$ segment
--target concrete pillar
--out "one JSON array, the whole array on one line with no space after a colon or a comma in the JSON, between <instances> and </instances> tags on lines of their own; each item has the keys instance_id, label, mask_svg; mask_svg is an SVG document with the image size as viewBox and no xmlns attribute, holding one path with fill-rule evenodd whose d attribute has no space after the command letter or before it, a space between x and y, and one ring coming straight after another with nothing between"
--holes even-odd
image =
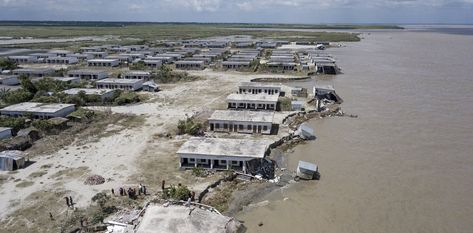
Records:
<instances>
[{"instance_id":1,"label":"concrete pillar","mask_svg":"<svg viewBox=\"0 0 473 233\"><path fill-rule=\"evenodd\" d=\"M211 158L210 169L213 169L214 165L214 160L212 159Z\"/></svg>"},{"instance_id":2,"label":"concrete pillar","mask_svg":"<svg viewBox=\"0 0 473 233\"><path fill-rule=\"evenodd\" d=\"M179 165L179 167L182 167L183 158L180 158Z\"/></svg>"},{"instance_id":3,"label":"concrete pillar","mask_svg":"<svg viewBox=\"0 0 473 233\"><path fill-rule=\"evenodd\" d=\"M197 163L198 165L197 160L198 159L195 159L194 167L198 168L197 167Z\"/></svg>"},{"instance_id":4,"label":"concrete pillar","mask_svg":"<svg viewBox=\"0 0 473 233\"><path fill-rule=\"evenodd\" d=\"M226 169L229 170L230 168L230 161L228 160L226 160Z\"/></svg>"},{"instance_id":5,"label":"concrete pillar","mask_svg":"<svg viewBox=\"0 0 473 233\"><path fill-rule=\"evenodd\" d=\"M247 173L246 163L247 162L243 161L243 173L247 174L245 173Z\"/></svg>"}]
</instances>

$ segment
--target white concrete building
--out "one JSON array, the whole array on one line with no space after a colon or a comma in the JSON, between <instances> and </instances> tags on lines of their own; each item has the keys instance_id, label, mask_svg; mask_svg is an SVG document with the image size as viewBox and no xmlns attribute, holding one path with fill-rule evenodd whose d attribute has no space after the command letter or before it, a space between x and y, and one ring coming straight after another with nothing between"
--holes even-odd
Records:
<instances>
[{"instance_id":1,"label":"white concrete building","mask_svg":"<svg viewBox=\"0 0 473 233\"><path fill-rule=\"evenodd\" d=\"M18 117L23 116L26 114L32 114L35 118L40 119L45 119L57 117L65 117L69 114L75 111L75 105L71 104L50 104L31 102L25 102L6 107L0 110L0 114L12 117Z\"/></svg>"},{"instance_id":2,"label":"white concrete building","mask_svg":"<svg viewBox=\"0 0 473 233\"><path fill-rule=\"evenodd\" d=\"M4 139L12 137L12 128L4 127L0 127L0 139Z\"/></svg>"},{"instance_id":3,"label":"white concrete building","mask_svg":"<svg viewBox=\"0 0 473 233\"><path fill-rule=\"evenodd\" d=\"M51 77L51 79L62 82L74 84L79 84L81 80L79 77Z\"/></svg>"},{"instance_id":4,"label":"white concrete building","mask_svg":"<svg viewBox=\"0 0 473 233\"><path fill-rule=\"evenodd\" d=\"M115 67L120 65L120 64L119 60L115 59L92 59L87 61L89 67Z\"/></svg>"},{"instance_id":5,"label":"white concrete building","mask_svg":"<svg viewBox=\"0 0 473 233\"><path fill-rule=\"evenodd\" d=\"M111 89L104 89L86 88L74 88L63 91L63 92L68 95L76 95L80 93L78 92L84 92L86 96L87 95L95 95L100 97L102 101L103 101L108 98L112 98L114 94L115 91Z\"/></svg>"},{"instance_id":6,"label":"white concrete building","mask_svg":"<svg viewBox=\"0 0 473 233\"><path fill-rule=\"evenodd\" d=\"M70 52L72 51L66 50L49 50L48 52L49 54L53 54L53 56L62 57L66 57L74 53Z\"/></svg>"},{"instance_id":7,"label":"white concrete building","mask_svg":"<svg viewBox=\"0 0 473 233\"><path fill-rule=\"evenodd\" d=\"M151 78L151 73L146 71L127 71L123 76L124 79L134 79L149 80L150 76Z\"/></svg>"},{"instance_id":8,"label":"white concrete building","mask_svg":"<svg viewBox=\"0 0 473 233\"><path fill-rule=\"evenodd\" d=\"M13 73L14 75L32 77L41 77L50 76L54 74L55 72L55 70L51 68L27 68L23 69L19 69L13 70Z\"/></svg>"},{"instance_id":9,"label":"white concrete building","mask_svg":"<svg viewBox=\"0 0 473 233\"><path fill-rule=\"evenodd\" d=\"M79 62L78 58L74 57L66 57L59 56L55 57L49 57L45 59L45 62L49 64L77 64Z\"/></svg>"},{"instance_id":10,"label":"white concrete building","mask_svg":"<svg viewBox=\"0 0 473 233\"><path fill-rule=\"evenodd\" d=\"M108 79L103 79L96 82L96 85L98 89L118 89L122 90L135 91L141 89L143 85L143 80L139 79L124 79L110 78L106 78Z\"/></svg>"},{"instance_id":11,"label":"white concrete building","mask_svg":"<svg viewBox=\"0 0 473 233\"><path fill-rule=\"evenodd\" d=\"M222 67L225 69L245 69L250 67L251 63L250 61L223 61L222 63Z\"/></svg>"},{"instance_id":12,"label":"white concrete building","mask_svg":"<svg viewBox=\"0 0 473 233\"><path fill-rule=\"evenodd\" d=\"M84 69L80 69L78 70L72 70L67 73L67 76L70 77L77 77L84 80L98 80L108 78L109 74L105 71L97 70Z\"/></svg>"},{"instance_id":13,"label":"white concrete building","mask_svg":"<svg viewBox=\"0 0 473 233\"><path fill-rule=\"evenodd\" d=\"M197 61L184 60L180 61L176 61L175 63L176 69L194 70L201 70L205 68L205 62L203 61Z\"/></svg>"},{"instance_id":14,"label":"white concrete building","mask_svg":"<svg viewBox=\"0 0 473 233\"><path fill-rule=\"evenodd\" d=\"M209 131L222 132L252 133L265 134L271 134L272 126L273 124L274 112L250 111L221 110L220 110L216 110L211 116L208 120L209 124Z\"/></svg>"},{"instance_id":15,"label":"white concrete building","mask_svg":"<svg viewBox=\"0 0 473 233\"><path fill-rule=\"evenodd\" d=\"M101 52L84 52L84 54L88 54L93 56L94 58L99 59L103 59L108 56L108 53L107 52L103 52L99 51Z\"/></svg>"},{"instance_id":16,"label":"white concrete building","mask_svg":"<svg viewBox=\"0 0 473 233\"><path fill-rule=\"evenodd\" d=\"M281 85L274 84L270 84L254 82L244 82L239 85L239 93L242 94L260 94L277 95L279 96L281 92Z\"/></svg>"},{"instance_id":17,"label":"white concrete building","mask_svg":"<svg viewBox=\"0 0 473 233\"><path fill-rule=\"evenodd\" d=\"M18 64L34 63L38 62L38 59L34 56L9 56L8 58L9 60L14 62Z\"/></svg>"},{"instance_id":18,"label":"white concrete building","mask_svg":"<svg viewBox=\"0 0 473 233\"><path fill-rule=\"evenodd\" d=\"M160 68L162 64L162 60L145 60L143 61L148 68L153 69L158 69Z\"/></svg>"},{"instance_id":19,"label":"white concrete building","mask_svg":"<svg viewBox=\"0 0 473 233\"><path fill-rule=\"evenodd\" d=\"M0 84L3 85L10 86L19 85L20 83L18 77L18 75L0 75Z\"/></svg>"},{"instance_id":20,"label":"white concrete building","mask_svg":"<svg viewBox=\"0 0 473 233\"><path fill-rule=\"evenodd\" d=\"M256 94L230 94L227 98L228 109L239 109L262 110L272 110L272 111L276 110L278 100L279 96L278 95Z\"/></svg>"},{"instance_id":21,"label":"white concrete building","mask_svg":"<svg viewBox=\"0 0 473 233\"><path fill-rule=\"evenodd\" d=\"M233 169L242 171L246 174L247 162L256 159L263 159L265 156L271 141L261 140L235 139L211 138L197 137L193 137L183 144L177 152L180 161L179 163L181 168L189 168L200 167L208 169L223 170Z\"/></svg>"}]
</instances>

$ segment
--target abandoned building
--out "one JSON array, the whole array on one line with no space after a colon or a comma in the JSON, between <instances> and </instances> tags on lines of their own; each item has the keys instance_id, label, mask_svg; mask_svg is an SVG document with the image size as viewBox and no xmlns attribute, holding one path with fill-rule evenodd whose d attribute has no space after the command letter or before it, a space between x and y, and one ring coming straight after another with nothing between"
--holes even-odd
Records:
<instances>
[{"instance_id":1,"label":"abandoned building","mask_svg":"<svg viewBox=\"0 0 473 233\"><path fill-rule=\"evenodd\" d=\"M93 56L93 58L98 59L103 59L108 56L108 53L107 52L103 52L99 51L101 52L85 52L82 54L88 54Z\"/></svg>"},{"instance_id":2,"label":"abandoned building","mask_svg":"<svg viewBox=\"0 0 473 233\"><path fill-rule=\"evenodd\" d=\"M9 60L14 62L18 64L33 63L38 62L38 60L35 56L31 56L25 55L27 56L9 56L8 58Z\"/></svg>"},{"instance_id":3,"label":"abandoned building","mask_svg":"<svg viewBox=\"0 0 473 233\"><path fill-rule=\"evenodd\" d=\"M56 57L49 57L45 59L45 62L49 64L76 64L80 61L75 57L66 57L58 56Z\"/></svg>"},{"instance_id":4,"label":"abandoned building","mask_svg":"<svg viewBox=\"0 0 473 233\"><path fill-rule=\"evenodd\" d=\"M92 60L88 60L87 63L89 67L115 67L120 65L120 64L119 60L115 59L90 59Z\"/></svg>"},{"instance_id":5,"label":"abandoned building","mask_svg":"<svg viewBox=\"0 0 473 233\"><path fill-rule=\"evenodd\" d=\"M72 84L79 84L81 80L80 78L76 77L51 77L51 79L62 82Z\"/></svg>"},{"instance_id":6,"label":"abandoned building","mask_svg":"<svg viewBox=\"0 0 473 233\"><path fill-rule=\"evenodd\" d=\"M194 70L201 70L205 68L205 62L203 61L199 61L181 60L183 61L179 61L175 62L176 69Z\"/></svg>"},{"instance_id":7,"label":"abandoned building","mask_svg":"<svg viewBox=\"0 0 473 233\"><path fill-rule=\"evenodd\" d=\"M134 79L149 80L150 76L151 78L151 73L146 71L127 71L122 77L125 79Z\"/></svg>"},{"instance_id":8,"label":"abandoned building","mask_svg":"<svg viewBox=\"0 0 473 233\"><path fill-rule=\"evenodd\" d=\"M209 130L217 132L231 132L255 134L271 134L272 130L273 120L274 116L274 112L248 111L220 110L216 110L211 116L208 120L209 124Z\"/></svg>"},{"instance_id":9,"label":"abandoned building","mask_svg":"<svg viewBox=\"0 0 473 233\"><path fill-rule=\"evenodd\" d=\"M271 142L264 140L235 139L192 137L180 147L181 148L176 152L180 160L179 162L180 168L190 168L199 167L208 169L223 170L227 170L231 169L240 171L247 172L247 167L246 163L254 159L263 159L265 156Z\"/></svg>"},{"instance_id":10,"label":"abandoned building","mask_svg":"<svg viewBox=\"0 0 473 233\"><path fill-rule=\"evenodd\" d=\"M279 96L278 95L256 94L230 94L227 98L228 109L239 109L260 110L276 110L278 100Z\"/></svg>"},{"instance_id":11,"label":"abandoned building","mask_svg":"<svg viewBox=\"0 0 473 233\"><path fill-rule=\"evenodd\" d=\"M72 52L68 50L49 50L48 53L51 54L56 57L67 57L72 54Z\"/></svg>"},{"instance_id":12,"label":"abandoned building","mask_svg":"<svg viewBox=\"0 0 473 233\"><path fill-rule=\"evenodd\" d=\"M249 61L223 61L222 63L222 67L225 69L245 69L250 68L251 64L251 62Z\"/></svg>"},{"instance_id":13,"label":"abandoned building","mask_svg":"<svg viewBox=\"0 0 473 233\"><path fill-rule=\"evenodd\" d=\"M108 78L109 74L105 71L98 70L84 69L80 69L78 70L72 70L67 73L67 76L70 77L77 77L83 80L98 80Z\"/></svg>"},{"instance_id":14,"label":"abandoned building","mask_svg":"<svg viewBox=\"0 0 473 233\"><path fill-rule=\"evenodd\" d=\"M19 85L20 83L18 78L20 77L17 75L0 75L0 84L3 85L10 86Z\"/></svg>"},{"instance_id":15,"label":"abandoned building","mask_svg":"<svg viewBox=\"0 0 473 233\"><path fill-rule=\"evenodd\" d=\"M145 82L143 84L142 90L144 91L151 92L155 92L159 91L159 85L157 84L152 80Z\"/></svg>"},{"instance_id":16,"label":"abandoned building","mask_svg":"<svg viewBox=\"0 0 473 233\"><path fill-rule=\"evenodd\" d=\"M267 64L268 68L275 70L292 71L296 70L297 64L293 62L268 62Z\"/></svg>"},{"instance_id":17,"label":"abandoned building","mask_svg":"<svg viewBox=\"0 0 473 233\"><path fill-rule=\"evenodd\" d=\"M148 60L143 60L143 61L145 64L145 66L151 69L156 69L160 68L163 63L163 61L161 60L150 60L146 59Z\"/></svg>"},{"instance_id":18,"label":"abandoned building","mask_svg":"<svg viewBox=\"0 0 473 233\"><path fill-rule=\"evenodd\" d=\"M15 75L22 76L31 77L29 78L38 77L52 76L55 72L55 70L51 68L26 68L24 69L19 69L13 70L13 74Z\"/></svg>"},{"instance_id":19,"label":"abandoned building","mask_svg":"<svg viewBox=\"0 0 473 233\"><path fill-rule=\"evenodd\" d=\"M57 117L65 117L69 114L75 111L75 104L58 104L50 103L52 104L47 103L25 102L22 103L16 104L0 109L0 114L12 117L18 117L27 115L31 115L37 119L47 119Z\"/></svg>"},{"instance_id":20,"label":"abandoned building","mask_svg":"<svg viewBox=\"0 0 473 233\"><path fill-rule=\"evenodd\" d=\"M103 101L108 98L112 98L115 92L114 90L109 89L105 89L85 88L71 88L73 89L69 89L62 92L66 94L67 95L76 95L82 92L86 95L90 96L94 95L100 97L101 101Z\"/></svg>"},{"instance_id":21,"label":"abandoned building","mask_svg":"<svg viewBox=\"0 0 473 233\"><path fill-rule=\"evenodd\" d=\"M110 78L106 78L108 79L103 79L96 82L96 87L99 89L118 89L122 90L135 91L141 89L143 85L143 80L139 79L126 79Z\"/></svg>"},{"instance_id":22,"label":"abandoned building","mask_svg":"<svg viewBox=\"0 0 473 233\"><path fill-rule=\"evenodd\" d=\"M25 158L25 156L24 152L16 150L7 150L0 152L0 170L3 171L13 171L22 168L24 168L26 163Z\"/></svg>"},{"instance_id":23,"label":"abandoned building","mask_svg":"<svg viewBox=\"0 0 473 233\"><path fill-rule=\"evenodd\" d=\"M279 85L262 83L252 82L244 82L239 85L239 93L242 94L261 94L278 95L278 97L281 93L281 86Z\"/></svg>"},{"instance_id":24,"label":"abandoned building","mask_svg":"<svg viewBox=\"0 0 473 233\"><path fill-rule=\"evenodd\" d=\"M0 127L0 139L4 139L12 137L12 128L6 127Z\"/></svg>"}]
</instances>

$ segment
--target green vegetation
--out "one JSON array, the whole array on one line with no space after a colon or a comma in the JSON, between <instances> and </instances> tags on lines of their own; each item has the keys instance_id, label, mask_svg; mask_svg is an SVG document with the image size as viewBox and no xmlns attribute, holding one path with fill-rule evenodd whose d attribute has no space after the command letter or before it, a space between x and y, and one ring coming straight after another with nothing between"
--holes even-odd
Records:
<instances>
[{"instance_id":1,"label":"green vegetation","mask_svg":"<svg viewBox=\"0 0 473 233\"><path fill-rule=\"evenodd\" d=\"M163 198L166 199L182 200L187 201L187 199L191 196L191 192L190 191L186 186L182 185L175 186L171 185L171 187L164 190L163 194Z\"/></svg>"},{"instance_id":2,"label":"green vegetation","mask_svg":"<svg viewBox=\"0 0 473 233\"><path fill-rule=\"evenodd\" d=\"M12 70L18 68L16 63L7 59L0 58L0 68L2 68L8 70Z\"/></svg>"},{"instance_id":3,"label":"green vegetation","mask_svg":"<svg viewBox=\"0 0 473 233\"><path fill-rule=\"evenodd\" d=\"M217 36L246 35L261 38L269 38L285 40L328 41L336 42L341 41L359 41L360 39L356 33L308 31L300 31L296 33L292 31L285 31L284 28L301 29L368 29L393 27L395 26L371 26L327 25L297 25L249 24L220 24L174 23L163 24L153 23L104 23L86 24L58 23L53 25L49 24L19 23L10 23L2 23L7 26L0 26L0 34L17 38L31 36L29 37L41 38L56 37L63 38L85 36L102 36L113 35L125 38L139 38L145 41L189 39L202 38ZM244 29L253 27L264 28L271 28L275 30L258 30Z\"/></svg>"},{"instance_id":4,"label":"green vegetation","mask_svg":"<svg viewBox=\"0 0 473 233\"><path fill-rule=\"evenodd\" d=\"M200 167L194 167L196 168L192 168L192 174L197 177L204 177L208 175L207 171L204 168Z\"/></svg>"},{"instance_id":5,"label":"green vegetation","mask_svg":"<svg viewBox=\"0 0 473 233\"><path fill-rule=\"evenodd\" d=\"M195 122L197 121L192 117L188 117L184 120L180 120L179 119L177 128L178 128L177 134L180 135L187 134L195 136L197 135L201 135L203 132L203 124L199 122Z\"/></svg>"},{"instance_id":6,"label":"green vegetation","mask_svg":"<svg viewBox=\"0 0 473 233\"><path fill-rule=\"evenodd\" d=\"M196 76L192 76L187 73L188 72L173 71L169 66L165 65L161 66L157 73L153 76L153 80L157 83L170 83L183 82L194 81L198 79L200 79Z\"/></svg>"},{"instance_id":7,"label":"green vegetation","mask_svg":"<svg viewBox=\"0 0 473 233\"><path fill-rule=\"evenodd\" d=\"M292 100L290 98L286 97L281 97L280 99L279 97L280 110L283 111L291 111L292 109Z\"/></svg>"},{"instance_id":8,"label":"green vegetation","mask_svg":"<svg viewBox=\"0 0 473 233\"><path fill-rule=\"evenodd\" d=\"M17 131L19 130L27 127L27 118L23 117L14 118L12 117L0 116L0 127L9 127L13 129L13 131Z\"/></svg>"}]
</instances>

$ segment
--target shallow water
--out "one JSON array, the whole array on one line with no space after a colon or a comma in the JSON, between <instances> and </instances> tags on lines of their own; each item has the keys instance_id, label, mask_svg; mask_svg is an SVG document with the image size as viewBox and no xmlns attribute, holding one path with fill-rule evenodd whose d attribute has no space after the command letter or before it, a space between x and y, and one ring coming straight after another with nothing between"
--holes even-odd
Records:
<instances>
[{"instance_id":1,"label":"shallow water","mask_svg":"<svg viewBox=\"0 0 473 233\"><path fill-rule=\"evenodd\" d=\"M269 205L241 212L237 217L245 222L249 232L459 232L473 232L473 37L441 33L400 31L396 32L371 32L362 42L349 44L345 47L330 50L336 57L344 73L333 79L334 86L345 101L342 106L346 113L359 115L359 118L328 118L309 122L316 130L317 140L297 147L294 153L288 155L289 169L294 170L298 160L312 161L320 165L321 181L302 182L271 194L264 198L271 201ZM264 226L257 226L262 221Z\"/></svg>"}]
</instances>

